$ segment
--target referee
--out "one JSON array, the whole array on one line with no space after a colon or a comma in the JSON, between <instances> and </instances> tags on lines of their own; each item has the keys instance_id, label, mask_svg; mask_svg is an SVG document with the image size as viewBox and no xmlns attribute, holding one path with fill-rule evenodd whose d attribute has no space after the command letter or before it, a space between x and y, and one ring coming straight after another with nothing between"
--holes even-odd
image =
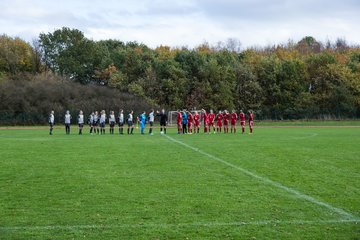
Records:
<instances>
[{"instance_id":1,"label":"referee","mask_svg":"<svg viewBox=\"0 0 360 240\"><path fill-rule=\"evenodd\" d=\"M161 112L157 111L157 116L161 117L160 118L160 133L162 134L166 134L166 129L167 121L168 119L167 114L166 114L164 109L162 109Z\"/></svg>"}]
</instances>

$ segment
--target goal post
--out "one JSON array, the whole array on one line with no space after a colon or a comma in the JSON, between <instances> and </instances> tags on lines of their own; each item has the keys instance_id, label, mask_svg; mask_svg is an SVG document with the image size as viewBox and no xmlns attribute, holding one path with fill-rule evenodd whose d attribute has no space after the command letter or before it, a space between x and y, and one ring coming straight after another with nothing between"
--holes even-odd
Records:
<instances>
[{"instance_id":1,"label":"goal post","mask_svg":"<svg viewBox=\"0 0 360 240\"><path fill-rule=\"evenodd\" d=\"M176 123L177 117L177 111L171 110L172 111L168 111L168 126L176 126L177 122Z\"/></svg>"},{"instance_id":2,"label":"goal post","mask_svg":"<svg viewBox=\"0 0 360 240\"><path fill-rule=\"evenodd\" d=\"M168 126L176 126L177 124L177 115L178 111L174 110L170 110L169 112L168 110ZM198 110L194 109L195 110L189 110L193 115L197 110L200 115L201 115L201 119L203 119L203 117L201 111L202 110Z\"/></svg>"}]
</instances>

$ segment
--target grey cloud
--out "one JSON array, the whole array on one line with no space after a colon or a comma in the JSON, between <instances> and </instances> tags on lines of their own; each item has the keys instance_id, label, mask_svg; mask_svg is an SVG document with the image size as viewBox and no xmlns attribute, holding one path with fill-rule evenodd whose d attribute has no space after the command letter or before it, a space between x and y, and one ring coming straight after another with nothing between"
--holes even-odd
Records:
<instances>
[{"instance_id":1,"label":"grey cloud","mask_svg":"<svg viewBox=\"0 0 360 240\"><path fill-rule=\"evenodd\" d=\"M125 33L133 38L148 39L166 44L166 41L186 41L189 45L198 43L200 38L213 42L232 37L236 37L245 42L256 44L262 41L281 41L301 35L312 34L323 37L338 35L358 41L359 35L355 29L360 21L360 0L344 0L340 1L318 0L184 0L140 0L136 1L128 0L109 0L105 2L100 0L87 1L83 0L63 0L57 3L53 1L43 0L0 0L0 16L1 30L10 35L27 34L45 31L50 31L63 26L77 28L85 33L103 30L113 36L117 36L118 32ZM172 31L181 32L181 38L171 39L168 35L173 35ZM156 37L142 36L150 33L155 33Z\"/></svg>"},{"instance_id":2,"label":"grey cloud","mask_svg":"<svg viewBox=\"0 0 360 240\"><path fill-rule=\"evenodd\" d=\"M140 17L143 16L159 17L168 16L180 16L189 15L198 11L198 9L194 7L193 3L186 0L184 1L176 1L156 0L142 0L140 1L136 1L136 10L132 11L132 15L135 15Z\"/></svg>"},{"instance_id":3,"label":"grey cloud","mask_svg":"<svg viewBox=\"0 0 360 240\"><path fill-rule=\"evenodd\" d=\"M350 14L358 14L360 6L360 1L352 0L335 1L337 2L321 0L316 1L304 0L300 1L284 0L275 0L271 1L267 0L226 0L222 1L210 0L204 1L198 0L197 3L198 6L208 18L227 19L227 18L258 22L265 21L285 21L295 19L326 17L336 17L347 16Z\"/></svg>"}]
</instances>

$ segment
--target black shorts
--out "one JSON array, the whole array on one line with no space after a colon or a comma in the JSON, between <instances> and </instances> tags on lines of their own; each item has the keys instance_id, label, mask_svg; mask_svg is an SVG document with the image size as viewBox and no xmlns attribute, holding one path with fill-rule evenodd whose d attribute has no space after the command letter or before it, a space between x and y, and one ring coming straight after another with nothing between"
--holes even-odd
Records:
<instances>
[{"instance_id":1,"label":"black shorts","mask_svg":"<svg viewBox=\"0 0 360 240\"><path fill-rule=\"evenodd\" d=\"M100 122L100 127L103 128L105 128L105 122L101 123Z\"/></svg>"},{"instance_id":2,"label":"black shorts","mask_svg":"<svg viewBox=\"0 0 360 240\"><path fill-rule=\"evenodd\" d=\"M160 122L160 126L166 126L166 122Z\"/></svg>"},{"instance_id":3,"label":"black shorts","mask_svg":"<svg viewBox=\"0 0 360 240\"><path fill-rule=\"evenodd\" d=\"M110 122L110 126L112 129L115 125L115 122Z\"/></svg>"},{"instance_id":4,"label":"black shorts","mask_svg":"<svg viewBox=\"0 0 360 240\"><path fill-rule=\"evenodd\" d=\"M124 122L119 122L118 125L119 127L123 127L124 126Z\"/></svg>"},{"instance_id":5,"label":"black shorts","mask_svg":"<svg viewBox=\"0 0 360 240\"><path fill-rule=\"evenodd\" d=\"M99 126L98 125L97 122L92 122L92 126L95 127Z\"/></svg>"},{"instance_id":6,"label":"black shorts","mask_svg":"<svg viewBox=\"0 0 360 240\"><path fill-rule=\"evenodd\" d=\"M53 128L54 124L55 123L49 123L50 128Z\"/></svg>"},{"instance_id":7,"label":"black shorts","mask_svg":"<svg viewBox=\"0 0 360 240\"><path fill-rule=\"evenodd\" d=\"M133 126L133 122L132 121L128 121L128 126L131 127Z\"/></svg>"},{"instance_id":8,"label":"black shorts","mask_svg":"<svg viewBox=\"0 0 360 240\"><path fill-rule=\"evenodd\" d=\"M152 127L154 126L154 122L149 122L151 128Z\"/></svg>"},{"instance_id":9,"label":"black shorts","mask_svg":"<svg viewBox=\"0 0 360 240\"><path fill-rule=\"evenodd\" d=\"M84 124L78 124L79 128L83 128Z\"/></svg>"}]
</instances>

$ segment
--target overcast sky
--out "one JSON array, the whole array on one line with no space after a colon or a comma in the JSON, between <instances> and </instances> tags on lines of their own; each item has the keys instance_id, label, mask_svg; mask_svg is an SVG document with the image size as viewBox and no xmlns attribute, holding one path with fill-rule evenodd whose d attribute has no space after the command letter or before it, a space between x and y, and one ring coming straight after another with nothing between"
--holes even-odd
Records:
<instances>
[{"instance_id":1,"label":"overcast sky","mask_svg":"<svg viewBox=\"0 0 360 240\"><path fill-rule=\"evenodd\" d=\"M152 47L161 45L194 47L206 41L212 44L232 38L238 39L244 48L251 46L265 46L269 44L284 43L291 39L298 42L303 36L312 36L321 41L329 40L334 41L339 37L344 38L351 44L360 44L360 0L343 0L339 1L319 0L190 0L89 0L0 0L0 34L4 33L11 36L18 36L28 41L38 37L41 32L51 32L64 26L81 30L88 38L96 40L105 39L117 39L123 41L137 41Z\"/></svg>"}]
</instances>

